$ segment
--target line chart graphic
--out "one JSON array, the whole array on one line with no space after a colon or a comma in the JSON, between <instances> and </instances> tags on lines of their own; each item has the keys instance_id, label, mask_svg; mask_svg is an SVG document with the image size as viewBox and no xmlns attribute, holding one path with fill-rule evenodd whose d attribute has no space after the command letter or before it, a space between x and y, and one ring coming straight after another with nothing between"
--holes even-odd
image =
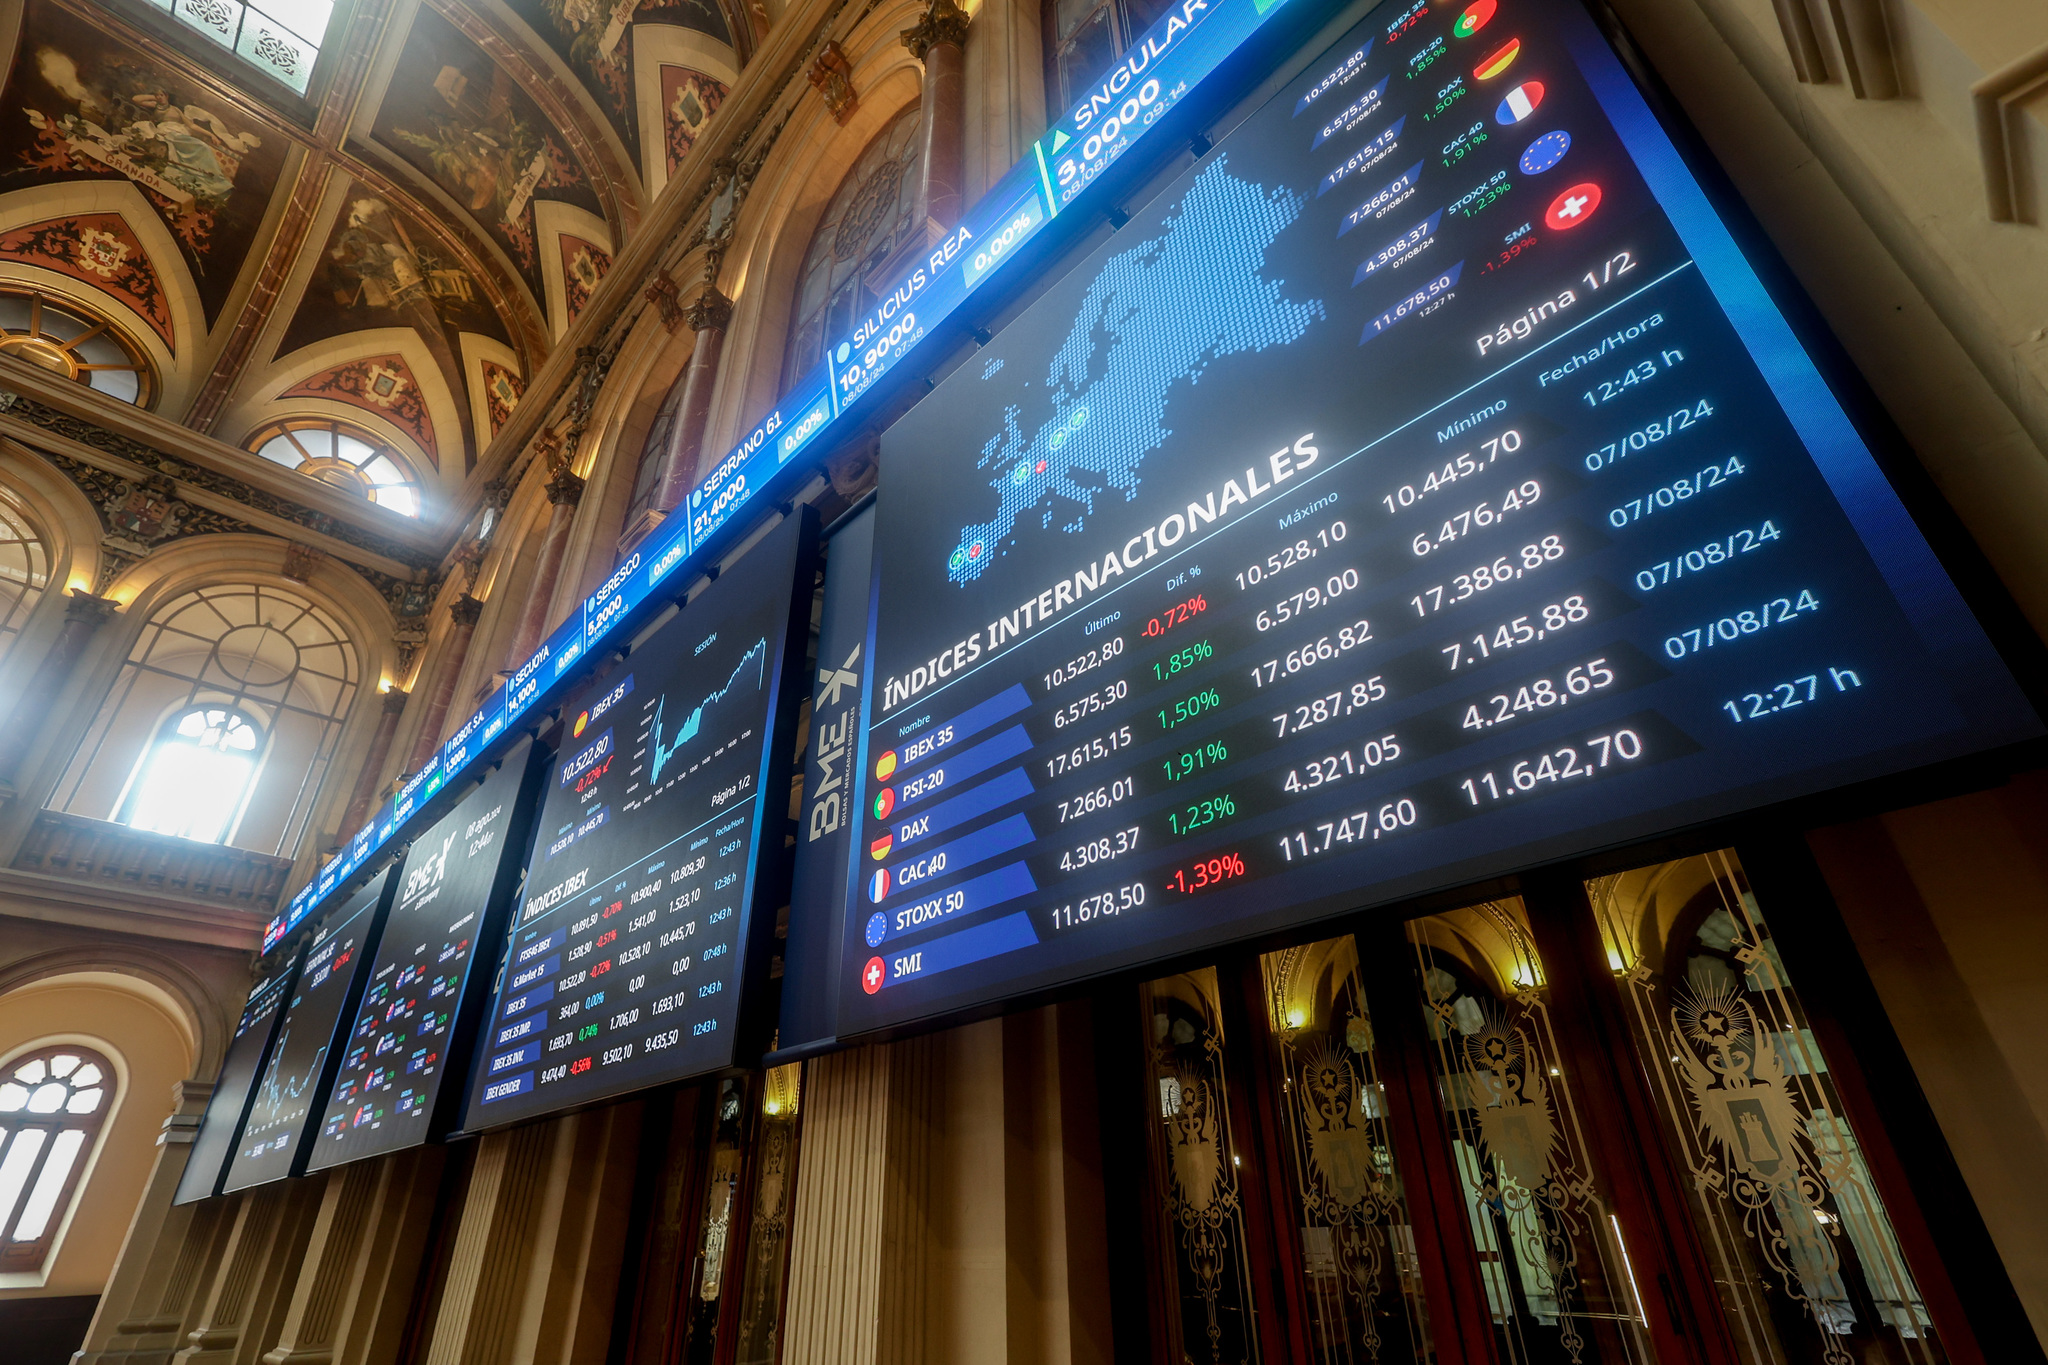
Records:
<instances>
[{"instance_id":1,"label":"line chart graphic","mask_svg":"<svg viewBox=\"0 0 2048 1365\"><path fill-rule=\"evenodd\" d=\"M683 723L672 742L663 742L663 714L666 696L657 704L653 720L649 769L650 783L659 783L663 770L682 748L700 733L704 716L708 709L723 701L751 662L755 668L755 691L765 684L766 637L755 642L740 659L723 687L703 698Z\"/></svg>"}]
</instances>

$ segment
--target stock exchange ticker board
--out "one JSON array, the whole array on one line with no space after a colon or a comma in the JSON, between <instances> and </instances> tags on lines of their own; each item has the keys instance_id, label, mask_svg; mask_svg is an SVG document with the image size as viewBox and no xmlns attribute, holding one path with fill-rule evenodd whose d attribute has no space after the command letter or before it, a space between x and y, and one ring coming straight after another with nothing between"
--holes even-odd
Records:
<instances>
[{"instance_id":1,"label":"stock exchange ticker board","mask_svg":"<svg viewBox=\"0 0 2048 1365\"><path fill-rule=\"evenodd\" d=\"M325 917L308 949L283 1014L222 1184L223 1194L303 1173L309 1135L317 1129L321 1106L340 1062L337 1048L342 1044L382 928L392 874L387 871Z\"/></svg>"},{"instance_id":2,"label":"stock exchange ticker board","mask_svg":"<svg viewBox=\"0 0 2048 1365\"><path fill-rule=\"evenodd\" d=\"M1382 6L1216 147L885 435L862 848L841 963L842 1036L2037 735L2041 726L1814 365L1601 35L1572 0L1478 0L1466 6Z\"/></svg>"},{"instance_id":3,"label":"stock exchange ticker board","mask_svg":"<svg viewBox=\"0 0 2048 1365\"><path fill-rule=\"evenodd\" d=\"M733 1065L746 987L764 977L773 926L750 927L753 906L764 901L770 915L781 903L793 723L814 574L815 515L804 509L750 551L742 571L715 583L566 707L561 755L545 787L526 881L482 1037L465 1127L495 1127Z\"/></svg>"},{"instance_id":4,"label":"stock exchange ticker board","mask_svg":"<svg viewBox=\"0 0 2048 1365\"><path fill-rule=\"evenodd\" d=\"M442 820L414 840L399 871L397 892L348 1032L336 1077L323 1102L324 1114L307 1168L316 1171L423 1143L444 1134L461 1102L473 1021L503 940L506 914L526 849L534 784L529 778L530 744L520 744ZM474 966L481 952L485 966L481 975Z\"/></svg>"},{"instance_id":5,"label":"stock exchange ticker board","mask_svg":"<svg viewBox=\"0 0 2048 1365\"><path fill-rule=\"evenodd\" d=\"M259 1072L265 1068L281 1012L295 983L298 963L296 955L285 955L251 990L226 1055L172 1201L175 1206L196 1202L216 1193L250 1103Z\"/></svg>"}]
</instances>

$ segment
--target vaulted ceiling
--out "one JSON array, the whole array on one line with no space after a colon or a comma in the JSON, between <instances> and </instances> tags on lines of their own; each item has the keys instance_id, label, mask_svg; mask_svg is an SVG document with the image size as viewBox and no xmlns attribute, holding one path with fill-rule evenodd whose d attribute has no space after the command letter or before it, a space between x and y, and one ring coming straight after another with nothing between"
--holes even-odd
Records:
<instances>
[{"instance_id":1,"label":"vaulted ceiling","mask_svg":"<svg viewBox=\"0 0 2048 1365\"><path fill-rule=\"evenodd\" d=\"M767 24L756 0L341 0L304 96L195 29L240 11L234 0L178 0L171 15L146 0L0 0L0 42L8 64L0 102L0 290L31 290L103 319L155 369L158 413L235 445L287 418L336 418L368 431L414 463L429 496L455 494L541 364L692 147Z\"/></svg>"}]
</instances>

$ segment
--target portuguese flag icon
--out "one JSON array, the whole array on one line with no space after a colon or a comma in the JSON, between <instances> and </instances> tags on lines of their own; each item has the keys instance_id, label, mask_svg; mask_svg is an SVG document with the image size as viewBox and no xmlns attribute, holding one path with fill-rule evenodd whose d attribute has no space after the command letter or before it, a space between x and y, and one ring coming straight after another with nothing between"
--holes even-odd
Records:
<instances>
[{"instance_id":1,"label":"portuguese flag icon","mask_svg":"<svg viewBox=\"0 0 2048 1365\"><path fill-rule=\"evenodd\" d=\"M1480 80L1488 80L1505 72L1518 57L1521 45L1519 38L1511 40L1482 61L1475 69L1475 77Z\"/></svg>"},{"instance_id":2,"label":"portuguese flag icon","mask_svg":"<svg viewBox=\"0 0 2048 1365\"><path fill-rule=\"evenodd\" d=\"M1497 0L1475 0L1460 15L1453 25L1453 36L1463 39L1470 36L1486 25L1494 16L1497 10Z\"/></svg>"}]
</instances>

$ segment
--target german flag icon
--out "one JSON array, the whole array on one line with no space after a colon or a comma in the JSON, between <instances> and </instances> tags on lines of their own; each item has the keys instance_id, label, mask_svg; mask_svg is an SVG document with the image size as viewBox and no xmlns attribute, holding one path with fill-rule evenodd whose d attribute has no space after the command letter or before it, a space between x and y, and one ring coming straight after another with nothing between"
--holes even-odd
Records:
<instances>
[{"instance_id":1,"label":"german flag icon","mask_svg":"<svg viewBox=\"0 0 2048 1365\"><path fill-rule=\"evenodd\" d=\"M1474 76L1480 80L1488 80L1505 72L1518 57L1521 45L1518 37L1511 40L1482 61L1475 69Z\"/></svg>"},{"instance_id":2,"label":"german flag icon","mask_svg":"<svg viewBox=\"0 0 2048 1365\"><path fill-rule=\"evenodd\" d=\"M885 834L870 844L870 853L872 858L877 861L884 859L888 854L893 844L893 835Z\"/></svg>"}]
</instances>

